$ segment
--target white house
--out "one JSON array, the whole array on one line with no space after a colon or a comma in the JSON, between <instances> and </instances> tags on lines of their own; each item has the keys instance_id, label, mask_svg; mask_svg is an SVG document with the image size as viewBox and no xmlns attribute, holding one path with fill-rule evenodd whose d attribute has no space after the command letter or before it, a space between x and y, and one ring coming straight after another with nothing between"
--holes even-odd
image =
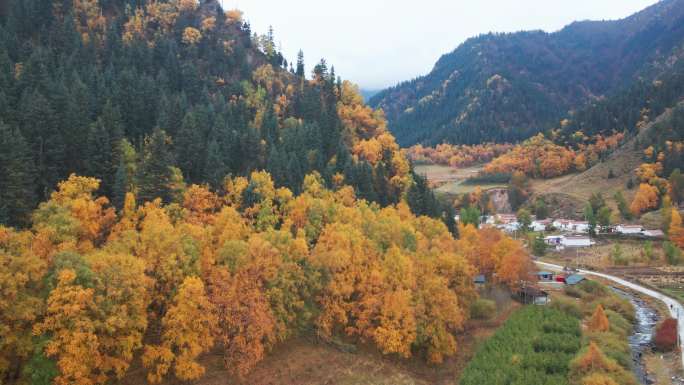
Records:
<instances>
[{"instance_id":1,"label":"white house","mask_svg":"<svg viewBox=\"0 0 684 385\"><path fill-rule=\"evenodd\" d=\"M569 227L566 231L571 231L579 233L585 233L589 232L589 228L590 228L589 222L585 221L570 221L569 223Z\"/></svg>"},{"instance_id":2,"label":"white house","mask_svg":"<svg viewBox=\"0 0 684 385\"><path fill-rule=\"evenodd\" d=\"M516 222L510 222L503 224L500 223L496 225L496 229L497 228L505 232L511 233L519 230L521 226L519 222L515 221Z\"/></svg>"},{"instance_id":3,"label":"white house","mask_svg":"<svg viewBox=\"0 0 684 385\"><path fill-rule=\"evenodd\" d=\"M569 220L561 219L555 219L552 223L553 227L559 230L563 230L568 226L566 225L570 222Z\"/></svg>"},{"instance_id":4,"label":"white house","mask_svg":"<svg viewBox=\"0 0 684 385\"><path fill-rule=\"evenodd\" d=\"M552 224L552 219L536 220L532 221L531 226L532 230L537 232L546 230L546 228Z\"/></svg>"},{"instance_id":5,"label":"white house","mask_svg":"<svg viewBox=\"0 0 684 385\"><path fill-rule=\"evenodd\" d=\"M594 245L595 243L590 237L586 236L576 236L556 235L544 237L546 244L554 246L558 249L561 249L567 247L588 247Z\"/></svg>"},{"instance_id":6,"label":"white house","mask_svg":"<svg viewBox=\"0 0 684 385\"><path fill-rule=\"evenodd\" d=\"M585 221L579 221L563 219L557 219L553 221L553 226L559 230L568 232L585 233L589 232L589 223Z\"/></svg>"},{"instance_id":7,"label":"white house","mask_svg":"<svg viewBox=\"0 0 684 385\"><path fill-rule=\"evenodd\" d=\"M651 238L663 238L664 236L664 234L662 230L645 230L641 233L645 236Z\"/></svg>"},{"instance_id":8,"label":"white house","mask_svg":"<svg viewBox=\"0 0 684 385\"><path fill-rule=\"evenodd\" d=\"M641 234L643 230L642 226L638 225L621 225L623 224L616 226L615 231L621 234Z\"/></svg>"},{"instance_id":9,"label":"white house","mask_svg":"<svg viewBox=\"0 0 684 385\"><path fill-rule=\"evenodd\" d=\"M587 247L591 246L595 244L595 242L591 240L591 238L587 236L565 236L562 243L566 247Z\"/></svg>"}]
</instances>

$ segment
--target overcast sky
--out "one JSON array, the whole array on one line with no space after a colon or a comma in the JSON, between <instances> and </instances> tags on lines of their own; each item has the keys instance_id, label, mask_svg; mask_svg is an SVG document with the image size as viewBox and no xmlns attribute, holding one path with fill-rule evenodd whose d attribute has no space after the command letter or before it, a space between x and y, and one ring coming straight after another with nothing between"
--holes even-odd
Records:
<instances>
[{"instance_id":1,"label":"overcast sky","mask_svg":"<svg viewBox=\"0 0 684 385\"><path fill-rule=\"evenodd\" d=\"M250 21L253 31L263 35L271 24L275 31L276 41L282 43L283 52L288 61L294 60L299 49L304 50L307 73L322 56L334 66L338 75L355 82L365 89L383 88L428 73L440 55L451 51L469 37L488 32L512 32L521 30L540 29L554 31L575 20L594 20L623 18L658 1L652 0L420 0L416 1L390 0L223 0L224 8L231 9L236 7L244 11L246 19Z\"/></svg>"}]
</instances>

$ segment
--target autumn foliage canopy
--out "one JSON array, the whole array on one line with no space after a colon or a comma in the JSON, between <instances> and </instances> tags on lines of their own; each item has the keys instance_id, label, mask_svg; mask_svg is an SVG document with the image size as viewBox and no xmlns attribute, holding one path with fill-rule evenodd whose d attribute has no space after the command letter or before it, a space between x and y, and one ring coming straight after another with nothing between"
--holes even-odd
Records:
<instances>
[{"instance_id":1,"label":"autumn foliage canopy","mask_svg":"<svg viewBox=\"0 0 684 385\"><path fill-rule=\"evenodd\" d=\"M150 383L162 383L169 375L185 381L203 376L202 355L213 349L222 354L229 372L244 377L275 345L304 330L314 329L323 340L340 335L374 344L382 353L408 357L416 354L436 363L458 351L456 335L462 330L476 296L472 281L478 270L512 286L528 275L530 260L522 245L491 229L479 231L469 226L461 227L462 237L456 241L441 221L413 215L405 203L383 208L356 198L352 187L329 190L316 172L306 177L299 197L284 188L276 188L268 172L254 172L250 178L227 178L222 195L193 184L178 194L180 200L165 206L158 200L137 206L131 192L118 216L104 198L95 197L99 181L73 175L33 214L33 227L23 231L0 227L1 286L6 289L0 303L0 373L8 376L13 368L29 365L41 356L55 364L55 384L101 384L124 377L135 355L140 354ZM36 341L48 341L38 349Z\"/></svg>"}]
</instances>

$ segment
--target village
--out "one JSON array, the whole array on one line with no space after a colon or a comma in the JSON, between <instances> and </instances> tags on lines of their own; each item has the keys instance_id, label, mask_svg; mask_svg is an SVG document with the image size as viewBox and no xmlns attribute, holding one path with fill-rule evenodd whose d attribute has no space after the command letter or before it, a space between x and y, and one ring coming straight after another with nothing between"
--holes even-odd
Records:
<instances>
[{"instance_id":1,"label":"village","mask_svg":"<svg viewBox=\"0 0 684 385\"><path fill-rule=\"evenodd\" d=\"M548 218L538 219L532 216L526 226L516 214L494 214L480 217L480 227L493 227L515 237L525 232L532 232L545 234L543 239L549 250L561 252L567 249L580 249L595 246L600 238L621 239L636 241L645 240L661 240L665 237L663 231L658 229L647 229L640 225L622 224L602 227L597 226L593 235L591 233L591 224L587 221ZM578 273L574 267L566 266L562 272L554 272L543 270L534 273L534 280L523 284L514 295L520 302L528 304L544 305L550 302L549 291L563 290L566 286L574 286L586 280L585 276ZM477 275L474 281L475 285L482 288L487 284L485 275ZM457 215L456 220L460 219Z\"/></svg>"},{"instance_id":2,"label":"village","mask_svg":"<svg viewBox=\"0 0 684 385\"><path fill-rule=\"evenodd\" d=\"M591 226L589 222L567 219L538 219L532 216L527 231L550 233L544 239L548 246L552 246L558 251L568 248L577 248L590 247L596 244L595 240L590 235ZM664 233L659 229L646 229L640 225L619 224L605 227L597 226L596 231L598 237L607 236L634 239L645 239L659 240L664 238ZM523 230L523 225L515 214L496 214L481 217L481 227L495 227L509 234L515 234ZM456 220L460 220L457 215Z\"/></svg>"}]
</instances>

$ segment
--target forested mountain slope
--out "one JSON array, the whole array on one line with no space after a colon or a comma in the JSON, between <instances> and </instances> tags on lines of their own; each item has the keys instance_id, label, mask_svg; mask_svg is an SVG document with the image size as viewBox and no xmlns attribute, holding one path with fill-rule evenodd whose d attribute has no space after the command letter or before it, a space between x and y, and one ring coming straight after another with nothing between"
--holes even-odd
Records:
<instances>
[{"instance_id":1,"label":"forested mountain slope","mask_svg":"<svg viewBox=\"0 0 684 385\"><path fill-rule=\"evenodd\" d=\"M0 16L0 224L25 225L32 209L72 173L96 177L103 181L99 190L120 208L126 192L134 192L141 202L159 197L169 203L185 183L206 183L220 191L225 175L248 175L252 170L266 169L278 184L299 192L305 174L318 170L329 185L345 183L356 187L357 196L383 204L395 203L411 184L410 169L391 135L386 132L384 117L365 106L356 86L340 80L323 60L307 75L302 55L290 66L276 49L272 30L265 36L254 35L239 11L224 12L216 0L59 0L10 0Z\"/></svg>"},{"instance_id":2,"label":"forested mountain slope","mask_svg":"<svg viewBox=\"0 0 684 385\"><path fill-rule=\"evenodd\" d=\"M674 60L681 55L681 48L684 41L684 0L665 0L622 20L576 22L555 33L535 31L506 34L488 34L469 39L452 52L443 56L428 75L403 83L382 92L371 99L370 105L385 109L391 128L402 146L417 143L435 144L444 141L456 143L478 143L486 141L517 141L557 125L560 120L586 104L620 92L638 81L648 85L651 80L670 69Z\"/></svg>"}]
</instances>

